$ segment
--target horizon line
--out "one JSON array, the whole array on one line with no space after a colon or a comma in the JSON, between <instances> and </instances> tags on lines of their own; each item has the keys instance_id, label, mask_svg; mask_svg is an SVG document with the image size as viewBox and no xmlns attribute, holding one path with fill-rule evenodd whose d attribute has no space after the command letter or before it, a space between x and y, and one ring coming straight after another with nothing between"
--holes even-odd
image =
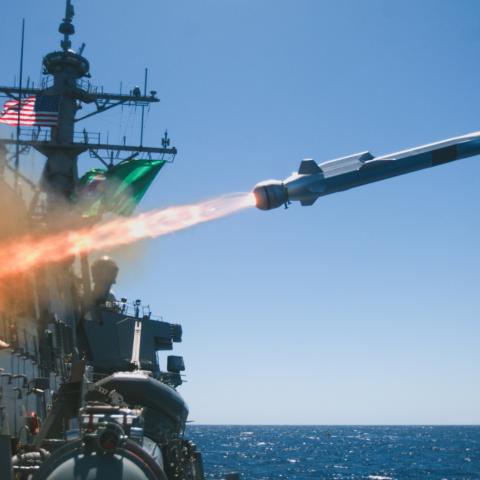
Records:
<instances>
[{"instance_id":1,"label":"horizon line","mask_svg":"<svg viewBox=\"0 0 480 480\"><path fill-rule=\"evenodd\" d=\"M480 423L451 423L425 424L421 423L415 424L404 424L392 423L378 424L374 423L370 424L310 424L280 423L281 424L270 423L203 423L192 421L187 421L187 425L206 426L235 426L254 427L265 426L288 427L286 426L307 427L480 427Z\"/></svg>"}]
</instances>

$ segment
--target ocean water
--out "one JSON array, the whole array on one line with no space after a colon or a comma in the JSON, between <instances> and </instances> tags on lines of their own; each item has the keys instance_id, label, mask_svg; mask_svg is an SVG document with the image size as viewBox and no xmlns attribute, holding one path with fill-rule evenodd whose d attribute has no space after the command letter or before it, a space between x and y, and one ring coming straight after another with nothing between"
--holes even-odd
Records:
<instances>
[{"instance_id":1,"label":"ocean water","mask_svg":"<svg viewBox=\"0 0 480 480\"><path fill-rule=\"evenodd\" d=\"M411 479L446 480L467 480L480 479L480 426L254 426L217 426L189 425L187 434L198 446L203 455L206 478L222 478L223 474L235 471L241 473L242 480L289 479L293 480L326 479L407 480Z\"/></svg>"}]
</instances>

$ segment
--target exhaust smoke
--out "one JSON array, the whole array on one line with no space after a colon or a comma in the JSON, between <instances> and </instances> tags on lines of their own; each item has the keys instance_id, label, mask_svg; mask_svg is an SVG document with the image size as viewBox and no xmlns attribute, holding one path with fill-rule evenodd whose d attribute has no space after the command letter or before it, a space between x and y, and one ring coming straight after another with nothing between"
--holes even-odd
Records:
<instances>
[{"instance_id":1,"label":"exhaust smoke","mask_svg":"<svg viewBox=\"0 0 480 480\"><path fill-rule=\"evenodd\" d=\"M75 255L116 247L133 243L142 239L158 237L191 227L198 224L215 220L238 212L247 208L255 206L255 196L251 193L242 193L221 196L213 199L189 205L175 206L143 213L131 218L119 218L87 228L62 232L38 238L28 236L0 244L0 278L21 272L53 262L59 262Z\"/></svg>"}]
</instances>

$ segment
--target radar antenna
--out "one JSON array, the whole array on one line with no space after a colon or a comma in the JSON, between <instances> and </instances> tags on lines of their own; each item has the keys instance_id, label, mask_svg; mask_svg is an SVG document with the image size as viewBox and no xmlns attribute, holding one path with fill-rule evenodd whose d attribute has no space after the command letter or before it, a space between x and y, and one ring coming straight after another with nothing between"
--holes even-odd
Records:
<instances>
[{"instance_id":1,"label":"radar antenna","mask_svg":"<svg viewBox=\"0 0 480 480\"><path fill-rule=\"evenodd\" d=\"M72 4L71 5L71 0L66 0L66 6L65 17L59 27L59 32L65 36L61 42L61 46L64 52L67 52L71 47L71 42L69 37L75 33L75 29L72 22L74 14L74 8Z\"/></svg>"}]
</instances>

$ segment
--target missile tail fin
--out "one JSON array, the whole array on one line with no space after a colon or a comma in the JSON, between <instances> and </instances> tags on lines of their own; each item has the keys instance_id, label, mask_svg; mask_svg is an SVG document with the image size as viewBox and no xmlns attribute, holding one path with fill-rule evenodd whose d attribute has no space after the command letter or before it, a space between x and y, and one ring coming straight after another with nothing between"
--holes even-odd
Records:
<instances>
[{"instance_id":1,"label":"missile tail fin","mask_svg":"<svg viewBox=\"0 0 480 480\"><path fill-rule=\"evenodd\" d=\"M312 159L306 159L301 162L298 172L298 174L302 175L313 174L317 174L321 172L321 170L317 163Z\"/></svg>"},{"instance_id":2,"label":"missile tail fin","mask_svg":"<svg viewBox=\"0 0 480 480\"><path fill-rule=\"evenodd\" d=\"M303 200L300 202L302 206L310 206L314 204L318 197L314 197L314 198L306 200Z\"/></svg>"}]
</instances>

